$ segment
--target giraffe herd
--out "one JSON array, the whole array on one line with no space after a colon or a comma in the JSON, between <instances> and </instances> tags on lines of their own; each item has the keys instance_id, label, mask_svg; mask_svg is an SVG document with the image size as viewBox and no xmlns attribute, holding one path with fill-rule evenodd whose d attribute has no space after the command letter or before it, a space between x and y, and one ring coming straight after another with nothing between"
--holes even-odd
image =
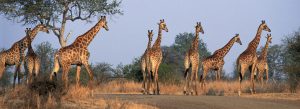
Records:
<instances>
[{"instance_id":1,"label":"giraffe herd","mask_svg":"<svg viewBox=\"0 0 300 109\"><path fill-rule=\"evenodd\" d=\"M216 80L220 80L223 67L225 63L224 58L234 44L235 43L242 44L239 34L237 34L232 38L229 41L225 46L215 51L212 55L200 60L199 49L199 33L205 34L203 28L200 22L197 22L195 28L195 36L191 43L190 47L186 52L184 58L184 77L185 79L183 91L184 95L198 95L198 73L200 68L203 72L200 77L200 86L205 89L205 79L207 74L211 71L216 71ZM106 16L101 16L100 20L89 30L85 33L77 37L73 43L68 46L60 48L54 55L54 66L49 78L51 80L55 78L61 67L62 71L62 78L64 86L68 88L68 73L72 65L76 65L76 86L79 86L81 66L85 67L88 73L90 79L89 84L92 89L94 78L93 73L90 67L89 62L90 53L87 48L99 31L103 28L107 31L109 30L107 25ZM20 83L20 72L22 63L24 62L24 67L26 71L26 76L27 84L31 83L34 78L38 76L40 67L40 59L34 51L31 44L39 31L49 33L47 26L41 23L31 30L31 28L26 28L25 32L26 36L20 40L14 43L10 49L0 52L0 80L4 72L6 66L15 66L13 85L14 88L16 79L18 75L18 83ZM263 74L265 71L268 79L268 65L266 57L267 57L267 50L272 38L270 33L266 36L267 40L261 54L258 57L256 50L260 41L262 31L272 32L271 31L263 19L263 21L259 26L255 37L248 45L247 49L239 55L236 62L238 74L239 74L239 84L238 95L241 95L241 82L247 70L250 70L250 75L251 86L250 90L252 94L256 93L255 88L254 75L258 75L258 78L261 83L263 82ZM168 32L167 24L163 18L158 24L158 34L157 38L152 46L151 45L154 33L153 30L148 30L148 42L147 47L144 53L141 57L141 63L140 65L143 76L142 89L142 94L150 94L159 95L160 93L158 70L163 58L161 46L162 36L163 31ZM23 54L28 47L27 55ZM201 66L199 66L201 60Z\"/></svg>"}]
</instances>

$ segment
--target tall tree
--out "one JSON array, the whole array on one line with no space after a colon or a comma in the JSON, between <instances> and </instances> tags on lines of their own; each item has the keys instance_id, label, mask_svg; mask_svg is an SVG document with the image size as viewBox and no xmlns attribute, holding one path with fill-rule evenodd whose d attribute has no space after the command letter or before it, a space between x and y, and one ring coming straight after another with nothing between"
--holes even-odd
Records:
<instances>
[{"instance_id":1,"label":"tall tree","mask_svg":"<svg viewBox=\"0 0 300 109\"><path fill-rule=\"evenodd\" d=\"M43 42L41 43L37 45L36 44L36 49L35 51L37 55L38 55L41 60L41 66L40 71L43 71L40 73L50 73L52 69L54 57L54 51L55 53L54 47L53 49L51 43L47 42Z\"/></svg>"},{"instance_id":2,"label":"tall tree","mask_svg":"<svg viewBox=\"0 0 300 109\"><path fill-rule=\"evenodd\" d=\"M299 30L290 35L284 39L283 40L284 45L285 43L284 60L284 71L286 71L288 73L289 77L288 79L290 84L290 90L292 93L296 93L296 90L298 86L300 83L300 28Z\"/></svg>"},{"instance_id":3,"label":"tall tree","mask_svg":"<svg viewBox=\"0 0 300 109\"><path fill-rule=\"evenodd\" d=\"M29 24L35 24L39 22L44 22L53 32L59 40L59 42L62 47L66 46L66 43L70 35L65 38L65 30L67 21L73 22L79 20L90 22L92 18L98 15L113 15L117 14L121 15L123 14L119 7L122 1L112 0L113 1L105 0L0 0L0 13L6 16L6 19L24 23L24 25Z\"/></svg>"}]
</instances>

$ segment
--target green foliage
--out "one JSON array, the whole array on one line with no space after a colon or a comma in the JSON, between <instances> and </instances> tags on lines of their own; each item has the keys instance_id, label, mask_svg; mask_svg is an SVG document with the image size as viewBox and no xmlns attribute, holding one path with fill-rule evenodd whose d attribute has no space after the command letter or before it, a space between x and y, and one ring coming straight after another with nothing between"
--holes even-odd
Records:
<instances>
[{"instance_id":1,"label":"green foliage","mask_svg":"<svg viewBox=\"0 0 300 109\"><path fill-rule=\"evenodd\" d=\"M180 73L176 73L176 70L175 72L174 67L177 67L173 65L169 65L165 63L162 63L160 66L158 73L159 71L159 78L160 80L158 81L165 83L176 83L174 84L180 83L181 78L182 74L181 76Z\"/></svg>"},{"instance_id":2,"label":"green foliage","mask_svg":"<svg viewBox=\"0 0 300 109\"><path fill-rule=\"evenodd\" d=\"M41 73L50 73L52 71L54 56L55 51L51 44L52 43L47 42L43 42L41 43L37 45L36 45L35 49L36 48L35 52L39 57L41 60L41 64L40 69Z\"/></svg>"},{"instance_id":3,"label":"green foliage","mask_svg":"<svg viewBox=\"0 0 300 109\"><path fill-rule=\"evenodd\" d=\"M24 24L34 24L40 21L44 21L48 23L49 25L54 23L61 22L62 16L67 18L65 19L68 20L72 21L79 20L88 20L88 19L97 15L107 15L122 14L122 11L118 8L121 2L114 0L110 2L108 1L110 0L1 0L0 3L0 13L4 15L10 20L12 19L17 20L20 22L24 22Z\"/></svg>"},{"instance_id":4,"label":"green foliage","mask_svg":"<svg viewBox=\"0 0 300 109\"><path fill-rule=\"evenodd\" d=\"M143 79L143 77L140 66L140 58L135 58L132 63L124 66L123 69L123 73L125 77L125 78L137 81L142 81Z\"/></svg>"},{"instance_id":5,"label":"green foliage","mask_svg":"<svg viewBox=\"0 0 300 109\"><path fill-rule=\"evenodd\" d=\"M285 44L285 48L283 52L284 52L284 71L288 72L288 77L289 75L288 81L290 84L290 91L293 93L295 93L300 81L300 28L299 30L290 35L283 40L284 44Z\"/></svg>"},{"instance_id":6,"label":"green foliage","mask_svg":"<svg viewBox=\"0 0 300 109\"><path fill-rule=\"evenodd\" d=\"M11 83L11 78L14 76L12 74L14 73L6 71L3 75L1 79L0 77L0 87L5 87L9 86ZM7 69L9 69L8 67ZM1 91L1 88L0 89Z\"/></svg>"},{"instance_id":7,"label":"green foliage","mask_svg":"<svg viewBox=\"0 0 300 109\"><path fill-rule=\"evenodd\" d=\"M113 70L115 69L113 69L111 64L106 63L102 62L104 63L98 63L94 65L90 65L92 66L93 74L94 72L94 77L96 81L97 84L102 84L100 83L106 82L108 81L111 76L112 78Z\"/></svg>"}]
</instances>

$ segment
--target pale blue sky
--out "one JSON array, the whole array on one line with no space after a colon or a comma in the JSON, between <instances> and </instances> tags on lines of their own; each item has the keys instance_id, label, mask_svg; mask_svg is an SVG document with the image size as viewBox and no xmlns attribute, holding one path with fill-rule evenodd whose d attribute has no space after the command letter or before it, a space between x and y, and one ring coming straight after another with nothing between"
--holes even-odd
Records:
<instances>
[{"instance_id":1,"label":"pale blue sky","mask_svg":"<svg viewBox=\"0 0 300 109\"><path fill-rule=\"evenodd\" d=\"M225 67L226 72L231 72L233 69L233 64L240 53L244 51L250 41L255 36L258 25L261 23L261 20L265 20L269 27L272 31L273 41L272 45L280 43L283 36L288 34L298 29L300 25L300 16L299 12L300 8L300 0L204 0L123 0L121 7L124 12L124 16L119 16L109 17L108 24L110 31L101 30L90 45L89 50L91 53L90 61L93 63L100 62L106 62L115 65L120 63L127 64L131 63L134 57L139 57L145 50L147 43L147 29L154 29L155 34L157 33L157 24L160 19L164 18L167 24L169 31L168 33L163 33L162 45L171 45L174 41L176 35L183 32L194 32L194 27L197 21L201 21L205 32L205 34L200 34L200 38L207 44L209 50L212 52L225 45L234 34L239 33L243 44L242 46L237 44L234 45L231 50L225 58ZM28 27L34 27L34 25L22 26L22 24L6 20L3 16L0 16L0 48L8 48L16 41L25 36L24 28ZM96 19L93 23L78 22L72 23L68 22L67 28L66 32L73 31L72 36L69 40L68 44L72 43L76 37L91 28L96 23ZM60 47L57 38L52 34L39 33L33 43L37 44L48 40L56 49ZM266 40L265 38L262 38L259 46L263 46ZM266 31L261 36L266 36ZM156 35L155 35L154 40L156 39Z\"/></svg>"}]
</instances>

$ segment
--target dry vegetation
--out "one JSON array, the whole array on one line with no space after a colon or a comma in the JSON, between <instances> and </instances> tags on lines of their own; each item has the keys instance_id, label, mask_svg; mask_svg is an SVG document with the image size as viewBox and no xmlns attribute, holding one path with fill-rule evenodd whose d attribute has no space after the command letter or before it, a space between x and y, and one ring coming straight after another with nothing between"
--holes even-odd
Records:
<instances>
[{"instance_id":1,"label":"dry vegetation","mask_svg":"<svg viewBox=\"0 0 300 109\"><path fill-rule=\"evenodd\" d=\"M134 94L141 93L141 83L130 81L123 80L119 80L117 81L112 81L105 84L99 85L97 89L96 90L97 93L110 93L121 94L119 93ZM236 94L238 89L239 85L238 81L207 81L206 88L202 89L199 83L198 89L202 94L203 95L227 95ZM257 93L287 93L289 92L287 84L279 82L270 82L267 84L262 85L257 83L256 85L256 89ZM165 84L161 83L160 86L161 92L162 94L173 95L182 95L183 87L182 81L180 84ZM242 91L247 94L250 90L250 82L245 80L242 84Z\"/></svg>"},{"instance_id":2,"label":"dry vegetation","mask_svg":"<svg viewBox=\"0 0 300 109\"><path fill-rule=\"evenodd\" d=\"M32 85L27 86L23 84L18 86L14 89L10 88L5 93L0 96L0 108L23 108L38 107L38 103L44 104L39 107L48 109L60 107L61 108L92 108L115 109L141 109L139 108L153 109L157 107L143 104L139 104L131 101L124 101L117 99L109 99L93 97L91 95L91 91L88 87L84 86L78 87L70 86L69 90L65 90L56 84L59 83L48 83L47 81L43 81L47 83L36 82L32 84L45 87L35 87ZM244 93L243 97L270 98L286 99L299 100L299 94L289 94L288 85L283 83L279 83L271 82L262 86L259 84L256 85L257 92L258 94L253 95L245 94L249 92L250 83L248 81L244 81L243 84L243 89L242 87ZM115 80L107 83L98 85L94 90L94 95L110 93L111 94L140 94L141 88L141 83L131 81L123 80ZM236 93L239 85L237 81L207 81L206 89L203 91L199 86L198 89L202 95L223 96L237 96ZM183 84L161 84L161 93L171 95L182 95ZM52 90L48 92L44 89ZM47 96L50 94L52 96Z\"/></svg>"},{"instance_id":3,"label":"dry vegetation","mask_svg":"<svg viewBox=\"0 0 300 109\"><path fill-rule=\"evenodd\" d=\"M28 86L24 84L19 85L14 88L10 88L4 93L0 97L0 108L19 109L41 108L50 109L62 108L67 109L83 109L87 108L108 109L142 109L140 108L147 109L156 109L156 107L148 105L143 104L139 104L134 102L118 100L119 99L110 100L112 99L96 98L91 96L91 92L90 88L84 86L80 87L71 86L68 90L63 89L59 84L55 82L45 81L40 80L29 85Z\"/></svg>"}]
</instances>

